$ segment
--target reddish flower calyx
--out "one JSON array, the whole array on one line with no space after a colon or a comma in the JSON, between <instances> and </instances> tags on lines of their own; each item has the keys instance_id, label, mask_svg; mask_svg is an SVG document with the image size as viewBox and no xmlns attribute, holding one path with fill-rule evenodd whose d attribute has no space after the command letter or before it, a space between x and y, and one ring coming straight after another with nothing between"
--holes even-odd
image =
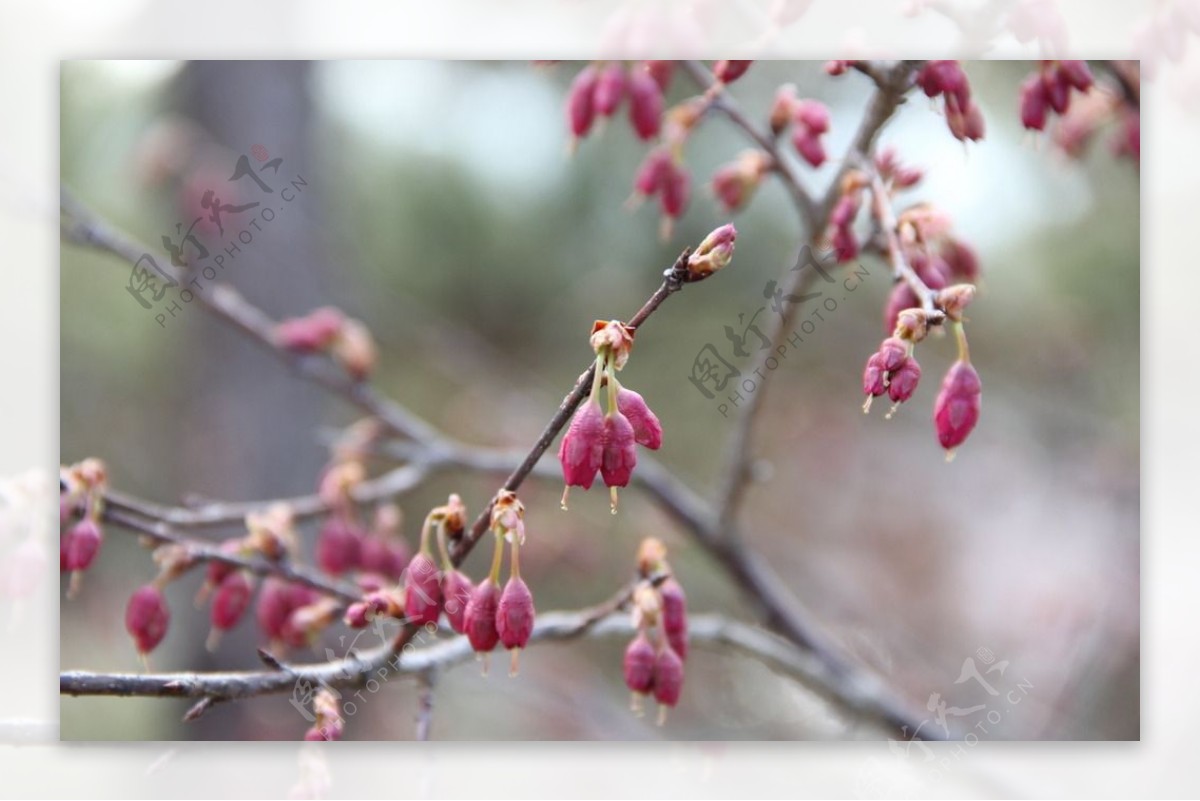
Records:
<instances>
[{"instance_id":1,"label":"reddish flower calyx","mask_svg":"<svg viewBox=\"0 0 1200 801\"><path fill-rule=\"evenodd\" d=\"M653 139L659 132L661 125L663 106L663 94L658 82L646 71L634 70L630 77L627 88L629 101L629 120L636 135L643 140Z\"/></svg>"},{"instance_id":2,"label":"reddish flower calyx","mask_svg":"<svg viewBox=\"0 0 1200 801\"><path fill-rule=\"evenodd\" d=\"M224 577L217 587L210 611L210 620L212 627L207 643L208 650L215 650L221 632L228 631L235 627L244 615L249 606L253 592L253 582L249 574L242 570L235 570Z\"/></svg>"},{"instance_id":3,"label":"reddish flower calyx","mask_svg":"<svg viewBox=\"0 0 1200 801\"><path fill-rule=\"evenodd\" d=\"M473 591L465 609L463 623L466 634L473 650L481 654L486 654L494 649L500 640L496 619L500 593L500 587L494 579L487 577Z\"/></svg>"},{"instance_id":4,"label":"reddish flower calyx","mask_svg":"<svg viewBox=\"0 0 1200 801\"><path fill-rule=\"evenodd\" d=\"M437 625L442 603L441 580L438 569L433 559L426 553L420 552L413 557L405 572L405 585L404 606L406 618L415 625Z\"/></svg>"},{"instance_id":5,"label":"reddish flower calyx","mask_svg":"<svg viewBox=\"0 0 1200 801\"><path fill-rule=\"evenodd\" d=\"M634 438L637 443L655 451L661 447L662 439L662 427L657 417L640 394L622 386L618 386L617 397L617 408L629 421L633 428Z\"/></svg>"},{"instance_id":6,"label":"reddish flower calyx","mask_svg":"<svg viewBox=\"0 0 1200 801\"><path fill-rule=\"evenodd\" d=\"M475 588L470 579L460 571L455 568L445 572L442 579L441 587L444 609L452 630L459 634L466 633L466 609Z\"/></svg>"},{"instance_id":7,"label":"reddish flower calyx","mask_svg":"<svg viewBox=\"0 0 1200 801\"><path fill-rule=\"evenodd\" d=\"M595 66L588 65L578 73L572 82L568 92L567 105L567 116L573 142L587 135L595 118L595 110L594 99L599 77Z\"/></svg>"},{"instance_id":8,"label":"reddish flower calyx","mask_svg":"<svg viewBox=\"0 0 1200 801\"><path fill-rule=\"evenodd\" d=\"M966 440L978 421L981 405L981 383L977 372L968 360L960 359L954 363L944 377L934 408L934 423L939 442L947 452L947 461L953 457L954 450Z\"/></svg>"},{"instance_id":9,"label":"reddish flower calyx","mask_svg":"<svg viewBox=\"0 0 1200 801\"><path fill-rule=\"evenodd\" d=\"M167 633L170 620L170 612L160 588L151 583L136 590L131 596L126 607L125 618L126 629L134 640L137 650L143 657L157 647Z\"/></svg>"},{"instance_id":10,"label":"reddish flower calyx","mask_svg":"<svg viewBox=\"0 0 1200 801\"><path fill-rule=\"evenodd\" d=\"M519 650L527 645L534 626L535 612L532 595L526 583L518 576L514 575L509 579L500 595L496 612L496 629L501 643L512 652L510 675L515 676L518 668Z\"/></svg>"},{"instance_id":11,"label":"reddish flower calyx","mask_svg":"<svg viewBox=\"0 0 1200 801\"><path fill-rule=\"evenodd\" d=\"M578 486L589 490L603 462L604 444L604 415L598 400L593 398L584 402L576 412L560 445L559 456L566 487ZM567 509L566 492L564 491L562 508Z\"/></svg>"}]
</instances>

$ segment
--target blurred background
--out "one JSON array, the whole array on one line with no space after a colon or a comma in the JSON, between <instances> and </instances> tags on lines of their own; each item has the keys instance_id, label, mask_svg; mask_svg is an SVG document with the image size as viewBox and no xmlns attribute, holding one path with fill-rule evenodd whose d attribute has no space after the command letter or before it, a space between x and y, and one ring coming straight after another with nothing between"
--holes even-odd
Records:
<instances>
[{"instance_id":1,"label":"blurred background","mask_svg":"<svg viewBox=\"0 0 1200 801\"><path fill-rule=\"evenodd\" d=\"M922 345L923 386L892 420L861 413L861 364L878 343L889 275L878 259L862 258L863 281L776 370L758 431L762 481L751 490L746 534L837 642L880 673L917 710L985 704L977 682L962 682L964 660L1007 666L987 677L996 685L1027 687L985 737L1021 739L1137 739L1139 732L1139 180L1135 167L1099 143L1075 162L1020 129L1016 89L1032 63L968 63L967 70L989 126L985 141L964 149L924 97L914 96L879 139L928 175L906 199L931 201L953 215L956 234L977 248L985 271L967 330L985 390L981 424L948 466L929 419L939 379L955 355L947 338ZM578 64L386 62L63 63L60 176L80 198L151 246L200 214L200 197L257 146L282 160L276 184L303 176L296 198L231 261L225 277L276 318L332 303L367 323L380 346L379 387L462 441L527 447L589 358L586 340L593 319L631 316L681 249L728 219L704 188L713 171L747 146L734 128L714 117L688 143L694 202L667 242L660 241L654 205L624 207L644 149L620 114L569 157L563 103ZM127 265L64 243L61 260L61 461L104 457L114 488L169 504L186 495L242 500L310 493L327 456L326 435L358 415L192 305L160 324L126 292ZM474 663L450 670L438 681L432 734L438 739L742 739L875 737L799 686L738 655L699 649L689 659L682 701L665 729L630 714L620 668L624 640L588 640L530 648L518 679L481 679ZM730 356L724 329L763 306L763 286L791 262L802 231L782 187L769 181L735 221L740 233L733 267L665 304L649 323L621 380L647 397L666 429L660 460L705 495L714 486L732 422L687 381L695 355L708 342ZM704 554L645 498L630 490L614 518L601 491L577 495L570 514L558 512L559 482L530 482L523 491L530 540L521 557L540 610L580 608L607 598L630 574L640 538L662 537L694 611L752 619L752 609ZM307 723L282 695L219 707L194 724L180 723L186 703L166 700L61 699L63 739L299 739ZM122 617L127 595L155 573L135 537L112 527L80 599L61 602L61 664L63 669L138 670ZM871 89L863 76L827 77L816 63L758 62L731 90L752 118L764 121L776 87L787 81L832 107L831 154L844 152ZM155 670L256 669L259 633L248 619L211 654L204 649L208 613L190 609L199 575L171 585L172 629L152 658ZM413 737L417 683L404 679L373 695L347 723L349 740ZM403 499L410 543L423 513L457 490L474 513L495 491L494 476L442 475ZM834 162L802 174L819 193L838 169ZM483 548L466 562L475 578L487 569ZM694 93L679 73L668 101Z\"/></svg>"}]
</instances>

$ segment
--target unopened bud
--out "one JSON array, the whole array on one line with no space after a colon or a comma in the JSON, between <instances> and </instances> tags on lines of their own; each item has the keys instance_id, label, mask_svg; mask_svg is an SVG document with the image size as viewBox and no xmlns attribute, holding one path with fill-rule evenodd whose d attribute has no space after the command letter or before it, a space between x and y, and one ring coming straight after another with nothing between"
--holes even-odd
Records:
<instances>
[{"instance_id":1,"label":"unopened bud","mask_svg":"<svg viewBox=\"0 0 1200 801\"><path fill-rule=\"evenodd\" d=\"M687 264L690 281L700 280L727 266L732 259L737 232L733 224L729 223L721 226L705 237L693 253L689 256Z\"/></svg>"}]
</instances>

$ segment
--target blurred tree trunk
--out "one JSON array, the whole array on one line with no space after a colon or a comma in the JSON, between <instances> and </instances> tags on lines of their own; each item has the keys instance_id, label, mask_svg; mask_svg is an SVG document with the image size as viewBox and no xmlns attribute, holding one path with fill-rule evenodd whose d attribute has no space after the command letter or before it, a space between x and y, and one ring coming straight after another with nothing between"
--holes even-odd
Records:
<instances>
[{"instance_id":1,"label":"blurred tree trunk","mask_svg":"<svg viewBox=\"0 0 1200 801\"><path fill-rule=\"evenodd\" d=\"M218 158L213 191L230 195L225 202L255 199L275 209L277 215L236 252L222 276L275 318L301 313L324 302L320 278L327 262L319 233L320 211L310 145L310 126L313 113L308 88L311 65L303 62L189 62L175 86L176 110L197 124L216 144L229 150ZM188 385L176 435L178 467L197 492L221 498L253 499L311 491L324 458L315 436L328 402L319 389L290 375L271 355L235 331L197 309L186 310L189 341L181 354L185 367L175 373ZM266 148L270 159L283 158L277 173L263 171L260 176L276 190L273 195L262 194L246 180L228 184L239 155L245 155L257 173L263 154L257 147ZM239 737L242 712L230 709L193 723L192 737ZM229 636L245 642L221 652L248 654L246 667L252 665L257 628L245 622ZM233 244L250 219L250 214L230 215L223 235L209 237L214 243ZM289 205L279 199L280 189L299 174L308 182ZM199 668L217 667L205 653L199 635L194 659L187 660Z\"/></svg>"}]
</instances>

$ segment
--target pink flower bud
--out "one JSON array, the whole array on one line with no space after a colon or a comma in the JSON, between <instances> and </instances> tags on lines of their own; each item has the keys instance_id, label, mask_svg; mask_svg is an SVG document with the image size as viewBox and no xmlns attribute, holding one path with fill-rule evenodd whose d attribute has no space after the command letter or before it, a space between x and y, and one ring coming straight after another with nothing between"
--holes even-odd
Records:
<instances>
[{"instance_id":1,"label":"pink flower bud","mask_svg":"<svg viewBox=\"0 0 1200 801\"><path fill-rule=\"evenodd\" d=\"M630 103L629 118L632 126L639 139L648 140L657 135L660 129L663 106L662 91L654 78L644 71L635 70L630 77L628 89Z\"/></svg>"},{"instance_id":2,"label":"pink flower bud","mask_svg":"<svg viewBox=\"0 0 1200 801\"><path fill-rule=\"evenodd\" d=\"M795 84L785 84L777 89L769 115L769 122L772 133L777 136L784 130L794 117L798 101Z\"/></svg>"},{"instance_id":3,"label":"pink flower bud","mask_svg":"<svg viewBox=\"0 0 1200 801\"><path fill-rule=\"evenodd\" d=\"M635 441L651 450L656 450L660 448L662 441L662 428L658 419L645 402L643 397L638 392L622 387L617 392L617 407L620 413L624 414L632 425Z\"/></svg>"},{"instance_id":4,"label":"pink flower bud","mask_svg":"<svg viewBox=\"0 0 1200 801\"><path fill-rule=\"evenodd\" d=\"M942 447L948 450L956 448L966 439L977 423L981 405L981 384L978 374L970 362L960 360L955 362L945 376L935 403L934 414L935 428Z\"/></svg>"},{"instance_id":5,"label":"pink flower bud","mask_svg":"<svg viewBox=\"0 0 1200 801\"><path fill-rule=\"evenodd\" d=\"M970 101L970 92L968 80L958 61L950 60L930 61L917 75L916 82L923 90L927 96L948 95L959 109L965 109Z\"/></svg>"},{"instance_id":6,"label":"pink flower bud","mask_svg":"<svg viewBox=\"0 0 1200 801\"><path fill-rule=\"evenodd\" d=\"M402 577L403 571L410 558L408 549L404 542L398 539L387 539L378 535L368 535L362 538L360 546L360 566L362 570L374 573L397 582Z\"/></svg>"},{"instance_id":7,"label":"pink flower bud","mask_svg":"<svg viewBox=\"0 0 1200 801\"><path fill-rule=\"evenodd\" d=\"M741 208L748 199L754 188L745 179L744 174L737 163L730 163L722 166L714 172L711 185L714 194L722 205L726 213L731 213Z\"/></svg>"},{"instance_id":8,"label":"pink flower bud","mask_svg":"<svg viewBox=\"0 0 1200 801\"><path fill-rule=\"evenodd\" d=\"M1078 60L1061 60L1059 64L1059 70L1070 86L1081 92L1088 91L1094 83L1094 79L1086 61Z\"/></svg>"},{"instance_id":9,"label":"pink flower bud","mask_svg":"<svg viewBox=\"0 0 1200 801\"><path fill-rule=\"evenodd\" d=\"M399 617L403 612L399 600L390 590L378 589L367 594L363 599L350 605L347 609L344 620L349 627L358 629L365 628L376 616L385 615Z\"/></svg>"},{"instance_id":10,"label":"pink flower bud","mask_svg":"<svg viewBox=\"0 0 1200 801\"><path fill-rule=\"evenodd\" d=\"M158 588L153 585L145 585L134 592L128 602L125 615L125 625L128 632L133 638L139 654L146 654L153 650L163 639L168 629L170 614L164 596Z\"/></svg>"},{"instance_id":11,"label":"pink flower bud","mask_svg":"<svg viewBox=\"0 0 1200 801\"><path fill-rule=\"evenodd\" d=\"M302 317L290 318L280 321L276 326L274 332L275 342L281 347L294 352L303 353L315 353L323 351L331 345L338 335L345 318L338 309L331 307L321 307Z\"/></svg>"},{"instance_id":12,"label":"pink flower bud","mask_svg":"<svg viewBox=\"0 0 1200 801\"><path fill-rule=\"evenodd\" d=\"M642 63L642 68L655 82L664 94L668 91L675 68L675 62L668 60L651 60Z\"/></svg>"},{"instance_id":13,"label":"pink flower bud","mask_svg":"<svg viewBox=\"0 0 1200 801\"><path fill-rule=\"evenodd\" d=\"M103 538L103 533L97 522L89 518L84 518L67 531L65 546L65 558L60 560L67 571L83 571L89 568L99 551Z\"/></svg>"},{"instance_id":14,"label":"pink flower bud","mask_svg":"<svg viewBox=\"0 0 1200 801\"><path fill-rule=\"evenodd\" d=\"M792 133L792 141L794 146L803 159L815 168L821 166L826 159L826 153L819 136L802 127L797 127Z\"/></svg>"},{"instance_id":15,"label":"pink flower bud","mask_svg":"<svg viewBox=\"0 0 1200 801\"><path fill-rule=\"evenodd\" d=\"M253 591L253 585L249 576L244 571L238 570L227 575L217 587L210 612L210 620L213 627L221 631L229 630L236 626L248 608Z\"/></svg>"},{"instance_id":16,"label":"pink flower bud","mask_svg":"<svg viewBox=\"0 0 1200 801\"><path fill-rule=\"evenodd\" d=\"M736 227L732 224L726 224L715 229L706 236L688 258L687 266L690 280L700 280L727 266L732 259L737 235Z\"/></svg>"},{"instance_id":17,"label":"pink flower bud","mask_svg":"<svg viewBox=\"0 0 1200 801\"><path fill-rule=\"evenodd\" d=\"M527 645L534 626L535 614L533 599L529 588L521 578L513 576L507 582L499 598L496 614L496 627L501 643L508 649L520 649Z\"/></svg>"},{"instance_id":18,"label":"pink flower bud","mask_svg":"<svg viewBox=\"0 0 1200 801\"><path fill-rule=\"evenodd\" d=\"M714 68L714 77L719 81L725 84L732 83L743 75L748 69L753 62L748 60L741 61L729 60L722 60L717 62Z\"/></svg>"},{"instance_id":19,"label":"pink flower bud","mask_svg":"<svg viewBox=\"0 0 1200 801\"><path fill-rule=\"evenodd\" d=\"M497 627L497 611L500 594L500 589L497 583L490 578L486 578L473 590L464 614L464 624L465 632L472 647L477 653L487 653L494 649L500 639Z\"/></svg>"},{"instance_id":20,"label":"pink flower bud","mask_svg":"<svg viewBox=\"0 0 1200 801\"><path fill-rule=\"evenodd\" d=\"M664 174L661 186L660 203L661 210L666 217L676 219L680 217L686 209L690 196L690 174L686 168L671 163L670 167Z\"/></svg>"},{"instance_id":21,"label":"pink flower bud","mask_svg":"<svg viewBox=\"0 0 1200 801\"><path fill-rule=\"evenodd\" d=\"M899 368L904 362L908 355L908 345L902 340L892 335L881 343L878 353L881 358L880 362L884 370L890 372Z\"/></svg>"},{"instance_id":22,"label":"pink flower bud","mask_svg":"<svg viewBox=\"0 0 1200 801\"><path fill-rule=\"evenodd\" d=\"M1059 70L1046 70L1041 75L1045 95L1048 105L1058 114L1062 114L1068 109L1070 100L1070 84L1064 75Z\"/></svg>"},{"instance_id":23,"label":"pink flower bud","mask_svg":"<svg viewBox=\"0 0 1200 801\"><path fill-rule=\"evenodd\" d=\"M457 569L446 572L442 579L441 590L446 614L453 631L460 634L466 631L465 623L466 609L474 590L474 586L470 579Z\"/></svg>"},{"instance_id":24,"label":"pink flower bud","mask_svg":"<svg viewBox=\"0 0 1200 801\"><path fill-rule=\"evenodd\" d=\"M589 489L602 465L604 450L604 415L597 400L588 400L577 410L561 442L559 454L564 480L567 486L578 486Z\"/></svg>"},{"instance_id":25,"label":"pink flower bud","mask_svg":"<svg viewBox=\"0 0 1200 801\"><path fill-rule=\"evenodd\" d=\"M915 391L921 375L921 370L915 356L909 356L891 373L888 388L889 398L895 403L900 403L909 399Z\"/></svg>"},{"instance_id":26,"label":"pink flower bud","mask_svg":"<svg viewBox=\"0 0 1200 801\"><path fill-rule=\"evenodd\" d=\"M830 244L839 263L849 261L856 257L859 251L859 243L852 229L848 226L834 228Z\"/></svg>"},{"instance_id":27,"label":"pink flower bud","mask_svg":"<svg viewBox=\"0 0 1200 801\"><path fill-rule=\"evenodd\" d=\"M653 647L643 632L639 632L626 649L623 660L623 672L626 685L632 692L643 695L647 694L653 689L655 672L656 656Z\"/></svg>"},{"instance_id":28,"label":"pink flower bud","mask_svg":"<svg viewBox=\"0 0 1200 801\"><path fill-rule=\"evenodd\" d=\"M946 286L949 280L949 267L945 260L939 256L930 257L923 253L915 253L911 259L911 266L921 280L931 289L940 289Z\"/></svg>"},{"instance_id":29,"label":"pink flower bud","mask_svg":"<svg viewBox=\"0 0 1200 801\"><path fill-rule=\"evenodd\" d=\"M814 100L800 100L794 105L793 112L796 123L806 128L814 134L824 134L830 129L830 114L828 108L821 102Z\"/></svg>"},{"instance_id":30,"label":"pink flower bud","mask_svg":"<svg viewBox=\"0 0 1200 801\"><path fill-rule=\"evenodd\" d=\"M609 411L604 420L604 443L600 473L607 487L623 487L627 486L636 465L637 457L635 437L633 427L628 418L619 409Z\"/></svg>"},{"instance_id":31,"label":"pink flower bud","mask_svg":"<svg viewBox=\"0 0 1200 801\"><path fill-rule=\"evenodd\" d=\"M661 600L661 623L669 645L681 659L686 659L688 650L688 628L686 595L681 585L673 578L668 578L659 589Z\"/></svg>"},{"instance_id":32,"label":"pink flower bud","mask_svg":"<svg viewBox=\"0 0 1200 801\"><path fill-rule=\"evenodd\" d=\"M269 639L276 640L281 638L283 628L290 614L295 607L295 601L300 599L296 597L288 581L272 576L266 579L259 594L255 612L258 625Z\"/></svg>"},{"instance_id":33,"label":"pink flower bud","mask_svg":"<svg viewBox=\"0 0 1200 801\"><path fill-rule=\"evenodd\" d=\"M320 530L317 543L317 561L322 570L336 576L359 566L360 562L362 533L358 528L348 521L336 516L328 518Z\"/></svg>"},{"instance_id":34,"label":"pink flower bud","mask_svg":"<svg viewBox=\"0 0 1200 801\"><path fill-rule=\"evenodd\" d=\"M830 215L830 224L835 227L843 228L852 225L857 215L860 205L858 199L852 194L845 194L839 198Z\"/></svg>"},{"instance_id":35,"label":"pink flower bud","mask_svg":"<svg viewBox=\"0 0 1200 801\"><path fill-rule=\"evenodd\" d=\"M978 257L973 248L960 240L949 238L942 244L940 253L951 276L964 280L973 282L979 278L980 269Z\"/></svg>"},{"instance_id":36,"label":"pink flower bud","mask_svg":"<svg viewBox=\"0 0 1200 801\"><path fill-rule=\"evenodd\" d=\"M672 647L662 647L658 652L655 663L653 688L656 701L667 707L674 707L677 703L681 693L684 676L684 666L681 658Z\"/></svg>"},{"instance_id":37,"label":"pink flower bud","mask_svg":"<svg viewBox=\"0 0 1200 801\"><path fill-rule=\"evenodd\" d=\"M574 137L581 138L587 135L593 123L595 115L594 96L598 81L597 69L592 65L588 65L576 75L569 89L567 103L567 113L570 130Z\"/></svg>"},{"instance_id":38,"label":"pink flower bud","mask_svg":"<svg viewBox=\"0 0 1200 801\"><path fill-rule=\"evenodd\" d=\"M895 284L890 292L884 312L885 333L890 334L895 331L900 313L907 309L918 307L920 302L908 284L902 281Z\"/></svg>"},{"instance_id":39,"label":"pink flower bud","mask_svg":"<svg viewBox=\"0 0 1200 801\"><path fill-rule=\"evenodd\" d=\"M664 147L658 147L649 151L639 167L635 175L634 188L636 194L647 197L657 194L661 188L668 174L673 168L671 155L668 149Z\"/></svg>"},{"instance_id":40,"label":"pink flower bud","mask_svg":"<svg viewBox=\"0 0 1200 801\"><path fill-rule=\"evenodd\" d=\"M823 69L828 75L836 77L845 73L855 61L849 60L830 60L825 62Z\"/></svg>"},{"instance_id":41,"label":"pink flower bud","mask_svg":"<svg viewBox=\"0 0 1200 801\"><path fill-rule=\"evenodd\" d=\"M1048 100L1045 88L1040 75L1032 74L1022 83L1019 94L1021 122L1026 129L1035 130L1045 130Z\"/></svg>"},{"instance_id":42,"label":"pink flower bud","mask_svg":"<svg viewBox=\"0 0 1200 801\"><path fill-rule=\"evenodd\" d=\"M864 370L862 384L864 394L871 398L883 395L887 389L887 379L888 371L884 365L884 359L879 352L875 352L868 359Z\"/></svg>"},{"instance_id":43,"label":"pink flower bud","mask_svg":"<svg viewBox=\"0 0 1200 801\"><path fill-rule=\"evenodd\" d=\"M410 562L405 573L405 596L404 608L407 619L415 625L437 624L442 604L441 583L438 569L432 558L426 554L417 553Z\"/></svg>"},{"instance_id":44,"label":"pink flower bud","mask_svg":"<svg viewBox=\"0 0 1200 801\"><path fill-rule=\"evenodd\" d=\"M595 113L601 116L608 117L615 113L624 97L626 88L626 78L625 71L620 63L614 62L606 67L600 74L596 82L593 97L593 104Z\"/></svg>"},{"instance_id":45,"label":"pink flower bud","mask_svg":"<svg viewBox=\"0 0 1200 801\"><path fill-rule=\"evenodd\" d=\"M339 365L356 380L363 380L369 377L376 365L377 353L374 340L368 328L358 320L346 319L333 345L332 355Z\"/></svg>"},{"instance_id":46,"label":"pink flower bud","mask_svg":"<svg viewBox=\"0 0 1200 801\"><path fill-rule=\"evenodd\" d=\"M947 123L953 135L961 141L978 141L984 138L986 131L986 124L978 104L971 103L960 110L947 103Z\"/></svg>"}]
</instances>

